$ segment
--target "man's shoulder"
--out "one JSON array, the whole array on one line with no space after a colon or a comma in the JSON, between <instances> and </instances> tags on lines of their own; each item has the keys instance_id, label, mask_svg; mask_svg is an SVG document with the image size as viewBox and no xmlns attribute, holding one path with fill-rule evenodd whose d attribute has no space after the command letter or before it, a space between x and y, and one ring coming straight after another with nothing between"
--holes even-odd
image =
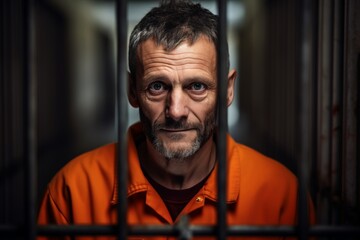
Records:
<instances>
[{"instance_id":1,"label":"man's shoulder","mask_svg":"<svg viewBox=\"0 0 360 240\"><path fill-rule=\"evenodd\" d=\"M290 181L293 185L297 181L295 176L288 168L278 161L271 158L248 146L239 143L233 142L232 145L233 148L231 156L236 159L234 160L239 162L240 170L243 177L248 177L254 179L256 178L258 181L275 182L279 183L285 181Z\"/></svg>"}]
</instances>

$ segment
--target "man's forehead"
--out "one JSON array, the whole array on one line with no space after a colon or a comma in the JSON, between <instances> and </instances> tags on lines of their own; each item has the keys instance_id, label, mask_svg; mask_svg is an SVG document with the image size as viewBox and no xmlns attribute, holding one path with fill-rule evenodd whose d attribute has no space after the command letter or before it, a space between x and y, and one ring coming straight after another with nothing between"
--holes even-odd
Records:
<instances>
[{"instance_id":1,"label":"man's forehead","mask_svg":"<svg viewBox=\"0 0 360 240\"><path fill-rule=\"evenodd\" d=\"M157 54L162 54L170 56L172 55L177 56L181 56L181 54L196 55L207 58L212 58L216 55L216 51L215 44L206 37L201 37L196 40L197 41L191 42L188 40L182 42L172 49L168 49L167 46L159 44L153 39L149 39L139 44L137 51L137 56L140 61L150 55Z\"/></svg>"}]
</instances>

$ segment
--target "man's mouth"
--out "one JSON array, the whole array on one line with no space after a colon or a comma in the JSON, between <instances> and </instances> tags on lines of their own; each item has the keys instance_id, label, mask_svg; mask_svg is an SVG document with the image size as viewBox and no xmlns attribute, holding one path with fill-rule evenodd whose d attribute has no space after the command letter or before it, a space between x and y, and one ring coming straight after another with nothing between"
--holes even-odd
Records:
<instances>
[{"instance_id":1,"label":"man's mouth","mask_svg":"<svg viewBox=\"0 0 360 240\"><path fill-rule=\"evenodd\" d=\"M175 133L180 132L178 133L183 132L194 130L194 129L191 128L187 129L175 129L167 128L163 128L159 130L161 131L168 132L173 132Z\"/></svg>"}]
</instances>

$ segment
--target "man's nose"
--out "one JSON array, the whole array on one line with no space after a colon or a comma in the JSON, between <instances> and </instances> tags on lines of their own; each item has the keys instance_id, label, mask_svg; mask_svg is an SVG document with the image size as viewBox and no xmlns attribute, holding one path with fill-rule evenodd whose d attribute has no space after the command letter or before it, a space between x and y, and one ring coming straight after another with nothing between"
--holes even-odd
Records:
<instances>
[{"instance_id":1,"label":"man's nose","mask_svg":"<svg viewBox=\"0 0 360 240\"><path fill-rule=\"evenodd\" d=\"M166 117L172 118L172 119L177 121L187 117L189 113L189 110L187 105L188 101L186 93L181 89L171 89L173 90L169 92L169 95L167 100L166 113Z\"/></svg>"}]
</instances>

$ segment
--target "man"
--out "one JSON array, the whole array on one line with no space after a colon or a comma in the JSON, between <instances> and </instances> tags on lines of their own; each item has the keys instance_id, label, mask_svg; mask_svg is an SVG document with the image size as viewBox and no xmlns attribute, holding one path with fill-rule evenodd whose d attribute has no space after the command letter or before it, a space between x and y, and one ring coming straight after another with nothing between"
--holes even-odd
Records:
<instances>
[{"instance_id":1,"label":"man","mask_svg":"<svg viewBox=\"0 0 360 240\"><path fill-rule=\"evenodd\" d=\"M133 107L139 108L141 122L130 127L128 135L128 154L129 176L127 189L128 195L128 224L175 224L184 215L188 215L190 223L203 225L216 224L216 204L217 200L216 171L217 166L216 151L216 109L218 84L227 84L227 105L231 105L234 95L235 70L229 71L227 79L217 79L217 64L216 47L218 39L217 32L217 17L199 5L188 2L172 2L153 9L140 21L131 34L129 48L129 64L130 72L129 101ZM247 147L237 143L228 135L227 152L227 220L229 225L296 225L297 181L294 175L279 163ZM39 224L116 224L117 185L115 144L110 144L84 154L69 162L50 182L41 206L39 216ZM163 237L153 237L149 239L166 239ZM313 220L313 212L311 208L310 215Z\"/></svg>"}]
</instances>

